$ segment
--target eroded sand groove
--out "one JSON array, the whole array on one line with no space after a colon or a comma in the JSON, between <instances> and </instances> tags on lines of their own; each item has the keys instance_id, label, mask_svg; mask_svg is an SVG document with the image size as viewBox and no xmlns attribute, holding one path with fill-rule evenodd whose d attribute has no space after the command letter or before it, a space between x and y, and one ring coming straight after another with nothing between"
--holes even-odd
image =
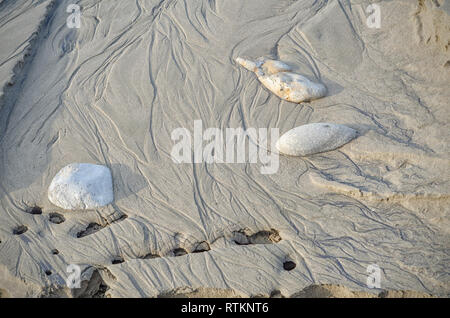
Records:
<instances>
[{"instance_id":1,"label":"eroded sand groove","mask_svg":"<svg viewBox=\"0 0 450 318\"><path fill-rule=\"evenodd\" d=\"M420 12L422 41L417 41L415 13L419 5L413 0L382 2L383 12L390 12L398 19L384 19L381 31L365 27L365 1L281 1L277 0L219 1L108 1L82 0L82 27L76 30L65 28L67 0L62 0L46 17L37 45L22 77L6 94L11 101L1 112L0 221L0 271L0 289L10 296L63 296L67 265L81 264L86 296L153 297L184 287L224 289L243 296L268 295L292 295L311 285L325 284L342 285L354 292L366 292L367 266L374 263L382 268L382 289L413 290L440 296L449 295L448 168L448 75L444 66L449 59L440 29L432 29L435 12L446 12L425 0L427 9ZM205 127L279 127L281 132L312 122L336 122L357 130L362 135L339 150L303 158L280 157L279 173L268 176L261 175L257 164L175 164L170 160L172 130L181 126L192 130L193 121L201 118ZM54 175L71 161L105 164L112 170L116 203L93 211L62 211L49 203L46 191ZM293 104L281 100L260 86L256 78L233 63L237 56L265 56L284 61L298 68L294 71L322 81L328 88L327 96L309 103ZM275 244L247 244L263 232L263 241L272 234L274 228L282 239ZM288 259L297 265L288 271L282 266ZM40 207L42 213L26 213L28 208ZM423 35L440 33L438 42Z\"/></svg>"},{"instance_id":2,"label":"eroded sand groove","mask_svg":"<svg viewBox=\"0 0 450 318\"><path fill-rule=\"evenodd\" d=\"M22 88L22 84L28 73L38 47L48 31L46 27L50 20L57 6L55 1L47 0L40 3L36 1L30 0L17 2L9 1L4 1L0 4L1 20L0 27L5 35L18 28L27 28L29 33L25 32L16 39L2 39L9 45L5 45L1 52L2 58L0 65L1 80L0 85L3 85L0 95L0 114L1 126L0 137L1 139L7 126L10 113ZM11 24L12 30L8 29ZM25 22L29 26L24 26ZM20 42L23 38L24 42Z\"/></svg>"}]
</instances>

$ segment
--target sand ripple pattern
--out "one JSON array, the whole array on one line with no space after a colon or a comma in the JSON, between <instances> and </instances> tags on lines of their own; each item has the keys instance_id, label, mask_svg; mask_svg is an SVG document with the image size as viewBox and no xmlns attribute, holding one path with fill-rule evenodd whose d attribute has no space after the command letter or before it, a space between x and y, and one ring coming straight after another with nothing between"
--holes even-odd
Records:
<instances>
[{"instance_id":1,"label":"sand ripple pattern","mask_svg":"<svg viewBox=\"0 0 450 318\"><path fill-rule=\"evenodd\" d=\"M415 290L440 295L449 295L449 188L448 88L445 72L426 85L417 73L395 57L388 61L385 50L398 41L396 33L377 40L374 31L364 27L363 6L349 1L303 0L252 0L202 1L174 0L118 1L81 0L82 28L72 29L65 27L67 0L61 0L48 10L28 67L22 70L23 83L8 93L7 105L0 110L1 123L0 200L0 265L8 269L4 279L12 282L14 275L27 281L22 293L30 295L48 294L65 284L67 264L83 264L83 268L102 268L101 274L112 296L156 296L179 287L231 289L242 295L269 294L276 289L289 296L311 284L342 284L354 290L366 291L367 265L376 264L382 268L382 288ZM360 138L336 151L303 158L280 157L279 173L261 176L258 164L175 164L170 160L172 130L181 126L190 129L199 118L205 127L279 127L281 134L294 127L313 122L338 122L360 131ZM62 212L47 201L47 187L58 170L72 161L106 164L112 169L116 201L113 205L93 211ZM327 98L299 105L280 100L261 86L254 75L235 64L236 56L263 56L284 60L299 68L294 71L324 82L329 90ZM403 28L415 30L410 13L416 9L413 1L402 3L382 3L406 21ZM263 232L263 239L250 244L237 244L237 232L250 236ZM423 46L410 52L421 61L433 48ZM295 271L282 270L285 259L296 261ZM200 243L211 247L207 252L193 253ZM25 213L32 206L42 207L42 214ZM27 232L14 236L13 229L23 224ZM188 255L174 257L174 250L182 248ZM281 240L271 240L268 233L279 233Z\"/></svg>"}]
</instances>

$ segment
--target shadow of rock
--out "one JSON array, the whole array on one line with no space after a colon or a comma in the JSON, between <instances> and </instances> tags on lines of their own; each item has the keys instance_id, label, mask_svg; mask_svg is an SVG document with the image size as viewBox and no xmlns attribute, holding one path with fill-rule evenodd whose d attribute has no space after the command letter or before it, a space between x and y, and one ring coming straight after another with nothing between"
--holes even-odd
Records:
<instances>
[{"instance_id":1,"label":"shadow of rock","mask_svg":"<svg viewBox=\"0 0 450 318\"><path fill-rule=\"evenodd\" d=\"M113 178L114 190L115 202L128 197L136 195L143 188L148 186L148 182L142 174L137 173L128 166L124 164L112 164L110 167Z\"/></svg>"}]
</instances>

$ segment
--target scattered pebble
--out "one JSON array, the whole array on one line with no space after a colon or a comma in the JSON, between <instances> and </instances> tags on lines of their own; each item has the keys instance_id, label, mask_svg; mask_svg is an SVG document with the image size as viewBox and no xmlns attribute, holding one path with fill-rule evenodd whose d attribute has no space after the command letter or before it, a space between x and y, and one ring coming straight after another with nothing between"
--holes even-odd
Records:
<instances>
[{"instance_id":1,"label":"scattered pebble","mask_svg":"<svg viewBox=\"0 0 450 318\"><path fill-rule=\"evenodd\" d=\"M194 250L193 253L199 253L209 251L211 249L209 243L205 241L203 241L198 244Z\"/></svg>"},{"instance_id":2,"label":"scattered pebble","mask_svg":"<svg viewBox=\"0 0 450 318\"><path fill-rule=\"evenodd\" d=\"M290 271L293 270L296 266L296 264L292 261L287 261L283 263L283 267L286 271Z\"/></svg>"},{"instance_id":3,"label":"scattered pebble","mask_svg":"<svg viewBox=\"0 0 450 318\"><path fill-rule=\"evenodd\" d=\"M124 261L123 257L119 256L117 257L112 260L112 264L120 264L124 262Z\"/></svg>"},{"instance_id":4,"label":"scattered pebble","mask_svg":"<svg viewBox=\"0 0 450 318\"><path fill-rule=\"evenodd\" d=\"M24 233L28 230L27 226L23 225L20 225L13 229L13 234L18 235L20 235Z\"/></svg>"},{"instance_id":5,"label":"scattered pebble","mask_svg":"<svg viewBox=\"0 0 450 318\"><path fill-rule=\"evenodd\" d=\"M142 257L144 259L149 259L160 258L161 256L157 254L150 253Z\"/></svg>"},{"instance_id":6,"label":"scattered pebble","mask_svg":"<svg viewBox=\"0 0 450 318\"><path fill-rule=\"evenodd\" d=\"M49 221L55 224L60 224L64 222L65 221L65 217L62 215L58 213L50 213L49 216Z\"/></svg>"},{"instance_id":7,"label":"scattered pebble","mask_svg":"<svg viewBox=\"0 0 450 318\"><path fill-rule=\"evenodd\" d=\"M26 210L27 213L34 215L38 215L42 214L42 208L41 208L37 206L33 206L35 207L31 207Z\"/></svg>"},{"instance_id":8,"label":"scattered pebble","mask_svg":"<svg viewBox=\"0 0 450 318\"><path fill-rule=\"evenodd\" d=\"M175 256L182 256L188 254L188 253L185 249L181 248L177 248L173 250L174 257Z\"/></svg>"}]
</instances>

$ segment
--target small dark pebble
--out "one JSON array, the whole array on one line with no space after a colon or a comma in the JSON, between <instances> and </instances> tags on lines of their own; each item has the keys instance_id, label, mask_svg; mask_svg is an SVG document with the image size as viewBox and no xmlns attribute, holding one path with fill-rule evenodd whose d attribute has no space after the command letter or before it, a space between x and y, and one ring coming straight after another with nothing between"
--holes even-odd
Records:
<instances>
[{"instance_id":1,"label":"small dark pebble","mask_svg":"<svg viewBox=\"0 0 450 318\"><path fill-rule=\"evenodd\" d=\"M100 284L99 287L98 293L104 293L108 290L108 286L103 284Z\"/></svg>"},{"instance_id":2,"label":"small dark pebble","mask_svg":"<svg viewBox=\"0 0 450 318\"><path fill-rule=\"evenodd\" d=\"M154 254L150 253L142 257L144 259L149 259L160 258L160 255L156 254Z\"/></svg>"},{"instance_id":3,"label":"small dark pebble","mask_svg":"<svg viewBox=\"0 0 450 318\"><path fill-rule=\"evenodd\" d=\"M291 261L287 261L283 263L283 268L288 271L293 270L296 266L297 265L293 262Z\"/></svg>"},{"instance_id":4,"label":"small dark pebble","mask_svg":"<svg viewBox=\"0 0 450 318\"><path fill-rule=\"evenodd\" d=\"M210 250L211 250L210 245L205 241L202 242L198 244L193 252L194 253L199 253L206 252Z\"/></svg>"},{"instance_id":5,"label":"small dark pebble","mask_svg":"<svg viewBox=\"0 0 450 318\"><path fill-rule=\"evenodd\" d=\"M187 251L185 249L181 248L177 248L173 250L174 257L175 256L182 256L187 254Z\"/></svg>"},{"instance_id":6,"label":"small dark pebble","mask_svg":"<svg viewBox=\"0 0 450 318\"><path fill-rule=\"evenodd\" d=\"M117 257L112 260L112 264L119 264L124 262L124 259L123 258L119 256L120 257Z\"/></svg>"},{"instance_id":7,"label":"small dark pebble","mask_svg":"<svg viewBox=\"0 0 450 318\"><path fill-rule=\"evenodd\" d=\"M50 213L49 216L50 223L51 222L55 224L60 224L64 222L65 220L64 216L58 213Z\"/></svg>"},{"instance_id":8,"label":"small dark pebble","mask_svg":"<svg viewBox=\"0 0 450 318\"><path fill-rule=\"evenodd\" d=\"M13 229L13 234L18 235L20 235L26 232L29 229L24 225L20 225Z\"/></svg>"},{"instance_id":9,"label":"small dark pebble","mask_svg":"<svg viewBox=\"0 0 450 318\"><path fill-rule=\"evenodd\" d=\"M58 255L59 253L60 252L56 249L54 249L50 252L54 255Z\"/></svg>"},{"instance_id":10,"label":"small dark pebble","mask_svg":"<svg viewBox=\"0 0 450 318\"><path fill-rule=\"evenodd\" d=\"M279 290L275 290L271 292L270 297L271 298L284 298L280 291Z\"/></svg>"},{"instance_id":11,"label":"small dark pebble","mask_svg":"<svg viewBox=\"0 0 450 318\"><path fill-rule=\"evenodd\" d=\"M48 277L49 276L53 273L49 270L46 270L45 273Z\"/></svg>"},{"instance_id":12,"label":"small dark pebble","mask_svg":"<svg viewBox=\"0 0 450 318\"><path fill-rule=\"evenodd\" d=\"M42 214L42 208L41 208L37 206L33 206L35 207L31 207L26 210L27 213L34 215L38 215Z\"/></svg>"}]
</instances>

